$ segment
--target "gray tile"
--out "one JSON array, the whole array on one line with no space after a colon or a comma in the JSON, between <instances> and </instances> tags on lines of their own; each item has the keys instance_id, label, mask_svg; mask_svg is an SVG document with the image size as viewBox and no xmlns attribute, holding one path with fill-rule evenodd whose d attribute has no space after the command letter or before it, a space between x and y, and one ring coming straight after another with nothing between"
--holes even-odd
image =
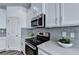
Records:
<instances>
[{"instance_id":1,"label":"gray tile","mask_svg":"<svg viewBox=\"0 0 79 59\"><path fill-rule=\"evenodd\" d=\"M6 51L0 52L0 55L22 55L24 54L20 51L14 50L10 50Z\"/></svg>"},{"instance_id":2,"label":"gray tile","mask_svg":"<svg viewBox=\"0 0 79 59\"><path fill-rule=\"evenodd\" d=\"M63 37L62 36L61 33L64 31L67 32L67 37L69 37L69 38L72 39L70 38L70 34L71 32L75 32L75 35L76 37L74 39L76 39L74 40L77 43L78 43L77 40L79 40L79 26L71 26L71 27L54 27L54 28L35 28L35 29L26 29L26 28L25 29L22 29L22 31L21 31L21 36L22 36L22 38L26 36L28 32L31 31L35 33L36 36L36 33L38 33L38 32L50 32L50 38L51 38L51 40L57 40ZM75 40L76 40L76 41Z\"/></svg>"}]
</instances>

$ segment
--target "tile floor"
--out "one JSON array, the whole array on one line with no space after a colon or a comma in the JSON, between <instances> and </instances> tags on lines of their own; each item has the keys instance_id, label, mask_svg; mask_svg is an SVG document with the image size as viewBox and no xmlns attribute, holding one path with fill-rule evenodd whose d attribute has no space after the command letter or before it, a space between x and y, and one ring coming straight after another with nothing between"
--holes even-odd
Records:
<instances>
[{"instance_id":1,"label":"tile floor","mask_svg":"<svg viewBox=\"0 0 79 59\"><path fill-rule=\"evenodd\" d=\"M4 51L0 52L0 55L22 55L24 54L20 51L14 50L7 50L9 51Z\"/></svg>"}]
</instances>

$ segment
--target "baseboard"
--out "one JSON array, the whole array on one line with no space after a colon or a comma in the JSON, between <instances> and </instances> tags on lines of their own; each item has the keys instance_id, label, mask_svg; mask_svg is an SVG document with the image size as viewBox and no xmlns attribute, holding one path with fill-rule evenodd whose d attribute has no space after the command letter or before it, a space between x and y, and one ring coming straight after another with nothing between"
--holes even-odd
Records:
<instances>
[{"instance_id":1,"label":"baseboard","mask_svg":"<svg viewBox=\"0 0 79 59\"><path fill-rule=\"evenodd\" d=\"M21 49L6 49L8 50L12 50L23 51Z\"/></svg>"},{"instance_id":2,"label":"baseboard","mask_svg":"<svg viewBox=\"0 0 79 59\"><path fill-rule=\"evenodd\" d=\"M0 52L7 51L6 49L0 49Z\"/></svg>"}]
</instances>

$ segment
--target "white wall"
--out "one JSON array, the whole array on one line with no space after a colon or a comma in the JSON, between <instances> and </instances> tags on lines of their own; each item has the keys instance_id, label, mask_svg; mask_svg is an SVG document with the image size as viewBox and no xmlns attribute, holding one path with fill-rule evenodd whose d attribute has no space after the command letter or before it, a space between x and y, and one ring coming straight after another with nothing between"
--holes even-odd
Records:
<instances>
[{"instance_id":1,"label":"white wall","mask_svg":"<svg viewBox=\"0 0 79 59\"><path fill-rule=\"evenodd\" d=\"M26 28L27 22L26 24L27 16L26 8L21 6L8 6L7 9L7 20L8 18L9 17L18 18L20 24L19 25L20 27L18 31L19 31L19 34L18 35L20 39L20 45L19 43L20 46L20 50L21 48L21 41L22 43L21 38L21 28Z\"/></svg>"},{"instance_id":2,"label":"white wall","mask_svg":"<svg viewBox=\"0 0 79 59\"><path fill-rule=\"evenodd\" d=\"M7 9L7 17L18 17L20 21L20 26L22 27L26 27L26 22L27 16L26 12L27 14L26 9L25 7L17 6L8 6Z\"/></svg>"},{"instance_id":3,"label":"white wall","mask_svg":"<svg viewBox=\"0 0 79 59\"><path fill-rule=\"evenodd\" d=\"M6 10L4 9L0 9L0 28L6 28Z\"/></svg>"}]
</instances>

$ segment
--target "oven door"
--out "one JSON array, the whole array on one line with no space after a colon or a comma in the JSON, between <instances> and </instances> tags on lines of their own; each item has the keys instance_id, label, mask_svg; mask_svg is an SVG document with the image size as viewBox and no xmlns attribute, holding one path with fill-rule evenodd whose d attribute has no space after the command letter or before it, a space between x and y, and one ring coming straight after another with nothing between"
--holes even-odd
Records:
<instances>
[{"instance_id":1,"label":"oven door","mask_svg":"<svg viewBox=\"0 0 79 59\"><path fill-rule=\"evenodd\" d=\"M25 51L26 55L38 55L38 48L36 46L36 49L31 48L31 47L26 44L25 45Z\"/></svg>"}]
</instances>

